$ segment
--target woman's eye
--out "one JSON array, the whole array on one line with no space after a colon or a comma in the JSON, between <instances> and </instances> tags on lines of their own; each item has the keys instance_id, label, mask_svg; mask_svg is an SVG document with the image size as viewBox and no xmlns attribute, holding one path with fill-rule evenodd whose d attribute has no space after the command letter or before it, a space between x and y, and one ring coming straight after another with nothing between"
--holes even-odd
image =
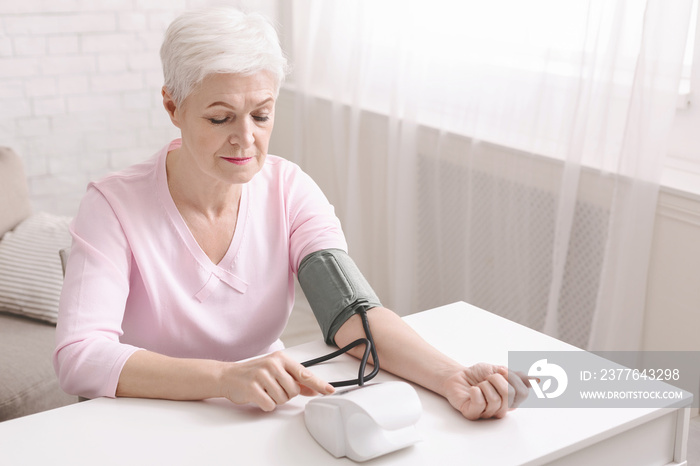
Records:
<instances>
[{"instance_id":1,"label":"woman's eye","mask_svg":"<svg viewBox=\"0 0 700 466\"><path fill-rule=\"evenodd\" d=\"M263 115L255 116L254 114L253 118L255 121L260 122L266 122L271 118L267 115Z\"/></svg>"},{"instance_id":2,"label":"woman's eye","mask_svg":"<svg viewBox=\"0 0 700 466\"><path fill-rule=\"evenodd\" d=\"M226 117L221 119L211 118L207 119L213 124L216 125L220 125L226 123L228 120L229 122L229 117Z\"/></svg>"}]
</instances>

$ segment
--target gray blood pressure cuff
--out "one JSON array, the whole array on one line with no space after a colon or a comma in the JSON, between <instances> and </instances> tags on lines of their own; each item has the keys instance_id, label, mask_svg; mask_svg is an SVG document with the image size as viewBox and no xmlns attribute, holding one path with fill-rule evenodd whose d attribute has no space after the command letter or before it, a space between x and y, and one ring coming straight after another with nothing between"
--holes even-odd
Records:
<instances>
[{"instance_id":1,"label":"gray blood pressure cuff","mask_svg":"<svg viewBox=\"0 0 700 466\"><path fill-rule=\"evenodd\" d=\"M335 345L335 334L346 321L360 309L369 309L373 307L382 306L378 298L354 262L347 253L339 249L325 249L307 255L302 261L298 270L298 280L320 326L327 344Z\"/></svg>"}]
</instances>

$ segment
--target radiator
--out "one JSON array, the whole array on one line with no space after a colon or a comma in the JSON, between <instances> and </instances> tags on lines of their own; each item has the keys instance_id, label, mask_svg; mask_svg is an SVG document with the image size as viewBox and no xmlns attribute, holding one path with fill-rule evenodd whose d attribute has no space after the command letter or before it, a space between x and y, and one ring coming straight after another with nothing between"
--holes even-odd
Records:
<instances>
[{"instance_id":1,"label":"radiator","mask_svg":"<svg viewBox=\"0 0 700 466\"><path fill-rule=\"evenodd\" d=\"M535 173L522 173L524 181L502 176L495 170L483 170L437 157L422 155L417 158L419 181L417 185L417 249L419 262L416 294L419 308L426 309L449 302L462 300L537 330L543 329L552 280L553 249L558 190L539 186L533 181L541 178ZM577 200L558 306L559 338L578 347L586 347L596 302L606 240L609 211L601 202ZM536 164L528 164L530 170L538 170Z\"/></svg>"}]
</instances>

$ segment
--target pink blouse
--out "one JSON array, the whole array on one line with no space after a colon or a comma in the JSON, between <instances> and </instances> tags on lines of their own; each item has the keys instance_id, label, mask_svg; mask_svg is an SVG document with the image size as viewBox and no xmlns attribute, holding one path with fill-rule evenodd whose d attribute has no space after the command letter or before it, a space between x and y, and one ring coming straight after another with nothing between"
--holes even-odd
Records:
<instances>
[{"instance_id":1,"label":"pink blouse","mask_svg":"<svg viewBox=\"0 0 700 466\"><path fill-rule=\"evenodd\" d=\"M53 363L62 388L66 392L92 398L102 396L114 397L120 373L127 359L137 350L144 349L175 357L234 361L281 349L280 336L287 322L294 300L294 276L301 261L309 253L328 248L347 249L342 229L332 207L316 184L296 164L268 154L263 169L243 187L236 229L227 253L219 264L212 263L193 237L171 198L167 184L165 165L167 153L180 146L181 140L175 140L149 160L90 184L71 228L73 242L60 302Z\"/></svg>"}]
</instances>

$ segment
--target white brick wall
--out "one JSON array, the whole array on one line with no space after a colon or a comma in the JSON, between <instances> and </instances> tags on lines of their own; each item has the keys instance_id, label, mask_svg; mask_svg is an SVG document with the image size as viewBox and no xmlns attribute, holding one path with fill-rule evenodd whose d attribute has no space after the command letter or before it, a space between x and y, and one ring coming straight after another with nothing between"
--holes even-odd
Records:
<instances>
[{"instance_id":1,"label":"white brick wall","mask_svg":"<svg viewBox=\"0 0 700 466\"><path fill-rule=\"evenodd\" d=\"M179 136L161 106L160 93L162 75L158 53L164 30L173 18L186 9L209 4L229 3L247 9L260 9L269 14L274 11L275 0L265 2L206 0L0 0L0 145L12 147L24 159L34 209L73 216L89 181L147 158L171 139Z\"/></svg>"}]
</instances>

